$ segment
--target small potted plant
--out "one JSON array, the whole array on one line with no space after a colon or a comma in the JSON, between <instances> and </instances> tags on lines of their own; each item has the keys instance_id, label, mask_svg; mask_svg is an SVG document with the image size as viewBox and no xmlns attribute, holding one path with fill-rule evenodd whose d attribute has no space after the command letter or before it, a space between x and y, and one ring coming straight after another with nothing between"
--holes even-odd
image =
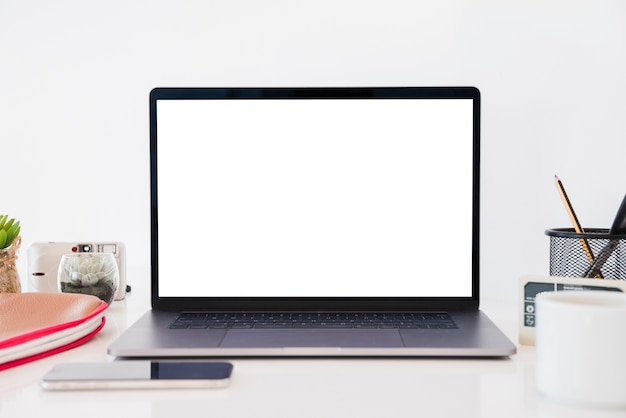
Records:
<instances>
[{"instance_id":1,"label":"small potted plant","mask_svg":"<svg viewBox=\"0 0 626 418\"><path fill-rule=\"evenodd\" d=\"M67 293L77 293L88 294L96 296L110 305L114 299L115 293L117 289L119 281L119 271L113 254L109 253L80 253L76 254L66 254L62 256L59 267L58 276L59 291Z\"/></svg>"},{"instance_id":2,"label":"small potted plant","mask_svg":"<svg viewBox=\"0 0 626 418\"><path fill-rule=\"evenodd\" d=\"M17 254L21 243L21 238L19 234L21 230L20 223L13 218L9 219L8 215L0 215L0 293L17 293L21 291L19 276L16 267Z\"/></svg>"}]
</instances>

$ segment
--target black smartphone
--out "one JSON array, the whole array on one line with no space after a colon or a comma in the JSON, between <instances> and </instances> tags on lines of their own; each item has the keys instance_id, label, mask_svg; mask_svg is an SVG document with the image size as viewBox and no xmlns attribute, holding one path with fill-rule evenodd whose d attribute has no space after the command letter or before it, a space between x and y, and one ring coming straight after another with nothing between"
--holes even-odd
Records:
<instances>
[{"instance_id":1,"label":"black smartphone","mask_svg":"<svg viewBox=\"0 0 626 418\"><path fill-rule=\"evenodd\" d=\"M40 385L47 390L121 389L147 389L160 388L164 389L183 388L216 388L228 386L233 368L233 364L226 362L204 362L129 360L98 363L68 363L56 365L40 380Z\"/></svg>"}]
</instances>

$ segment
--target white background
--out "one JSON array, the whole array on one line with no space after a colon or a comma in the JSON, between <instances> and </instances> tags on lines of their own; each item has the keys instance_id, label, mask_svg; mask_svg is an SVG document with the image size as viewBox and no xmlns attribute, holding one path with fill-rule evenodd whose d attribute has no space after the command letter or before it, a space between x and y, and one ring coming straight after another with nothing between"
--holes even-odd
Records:
<instances>
[{"instance_id":1,"label":"white background","mask_svg":"<svg viewBox=\"0 0 626 418\"><path fill-rule=\"evenodd\" d=\"M25 277L25 250L31 242L45 240L121 240L127 244L129 265L149 265L148 91L155 86L254 86L475 85L483 93L482 298L517 300L517 276L527 273L548 273L548 243L543 230L569 223L553 183L554 173L562 178L584 226L609 227L626 190L624 163L626 140L626 4L623 0L553 1L536 0L512 1L325 0L305 1L277 0L90 1L0 0L0 168L3 172L0 211L21 219L23 227L22 273Z\"/></svg>"}]
</instances>

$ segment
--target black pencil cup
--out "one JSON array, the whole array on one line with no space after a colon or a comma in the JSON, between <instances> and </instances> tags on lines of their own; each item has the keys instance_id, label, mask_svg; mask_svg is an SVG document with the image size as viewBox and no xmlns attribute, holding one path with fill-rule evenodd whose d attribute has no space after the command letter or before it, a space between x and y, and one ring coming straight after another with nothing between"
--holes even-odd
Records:
<instances>
[{"instance_id":1,"label":"black pencil cup","mask_svg":"<svg viewBox=\"0 0 626 418\"><path fill-rule=\"evenodd\" d=\"M582 233L577 233L571 228L557 228L544 231L550 238L550 276L557 276L601 278L616 280L626 280L626 235L610 235L608 229L589 229ZM601 269L591 270L592 260L597 261L602 258Z\"/></svg>"}]
</instances>

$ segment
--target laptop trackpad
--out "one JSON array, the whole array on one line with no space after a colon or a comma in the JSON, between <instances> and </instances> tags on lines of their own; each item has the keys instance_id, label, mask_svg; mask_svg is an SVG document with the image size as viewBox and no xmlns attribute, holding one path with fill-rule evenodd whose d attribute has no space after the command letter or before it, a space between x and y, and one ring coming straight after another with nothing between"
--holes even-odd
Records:
<instances>
[{"instance_id":1,"label":"laptop trackpad","mask_svg":"<svg viewBox=\"0 0 626 418\"><path fill-rule=\"evenodd\" d=\"M388 329L304 329L231 329L226 334L219 347L253 347L266 348L291 347L404 347L398 330Z\"/></svg>"}]
</instances>

